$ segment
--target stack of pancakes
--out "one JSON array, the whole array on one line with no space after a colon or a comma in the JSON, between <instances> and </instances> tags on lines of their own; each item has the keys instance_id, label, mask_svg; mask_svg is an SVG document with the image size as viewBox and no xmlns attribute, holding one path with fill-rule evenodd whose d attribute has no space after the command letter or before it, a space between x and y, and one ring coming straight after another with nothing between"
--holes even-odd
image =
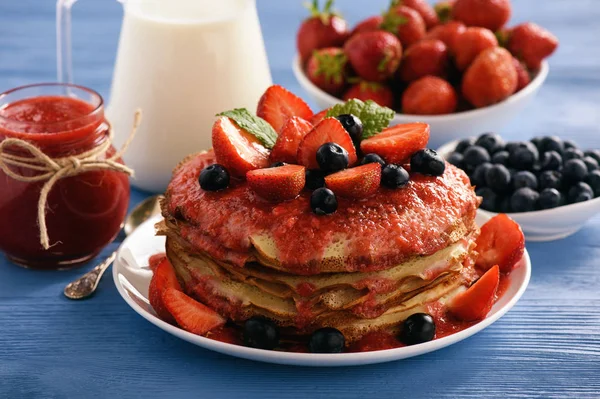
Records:
<instances>
[{"instance_id":1,"label":"stack of pancakes","mask_svg":"<svg viewBox=\"0 0 600 399\"><path fill-rule=\"evenodd\" d=\"M394 330L411 314L425 312L433 305L443 303L469 286L474 278L473 264L475 240L479 232L474 220L479 201L463 172L449 165L444 175L438 178L412 176L408 187L397 190L382 189L370 199L341 201L337 213L327 216L314 215L308 204L309 192L284 204L269 203L259 198L241 180L222 192L210 193L200 190L197 179L201 169L214 162L214 155L209 152L190 156L177 167L162 204L164 220L157 226L158 233L167 237L166 252L186 292L230 320L240 322L254 316L266 317L279 325L284 333L304 335L324 326L338 328L350 343L369 332L383 329Z\"/></svg>"}]
</instances>

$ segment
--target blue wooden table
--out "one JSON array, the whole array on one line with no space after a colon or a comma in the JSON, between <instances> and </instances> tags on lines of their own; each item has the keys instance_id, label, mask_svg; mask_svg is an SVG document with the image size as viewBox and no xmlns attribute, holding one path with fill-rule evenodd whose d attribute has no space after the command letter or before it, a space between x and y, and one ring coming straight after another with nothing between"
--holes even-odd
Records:
<instances>
[{"instance_id":1,"label":"blue wooden table","mask_svg":"<svg viewBox=\"0 0 600 399\"><path fill-rule=\"evenodd\" d=\"M442 398L600 398L600 218L595 217L575 236L552 243L527 244L534 265L530 287L515 308L491 327L461 343L421 357L392 363L357 368L323 369L284 367L241 360L203 350L166 334L134 313L119 296L109 275L103 280L94 299L73 303L62 296L63 285L93 265L69 272L40 272L22 269L0 258L0 398L164 398L187 397L210 398L294 398L299 397L356 398L379 397ZM561 47L551 61L550 77L533 104L501 133L510 139L557 133L575 139L584 147L600 147L600 8L597 0L513 0L514 23L530 19L550 28L561 40ZM19 85L55 79L54 8L52 0L1 0L0 5L0 92ZM86 0L75 5L74 44L77 83L92 87L108 96L121 16L120 5L112 1ZM274 80L303 95L290 70L296 27L305 14L298 0L259 0L259 10ZM388 1L340 0L338 5L351 22L382 10ZM132 205L148 194L133 192ZM118 246L118 241L104 250L103 257Z\"/></svg>"}]
</instances>

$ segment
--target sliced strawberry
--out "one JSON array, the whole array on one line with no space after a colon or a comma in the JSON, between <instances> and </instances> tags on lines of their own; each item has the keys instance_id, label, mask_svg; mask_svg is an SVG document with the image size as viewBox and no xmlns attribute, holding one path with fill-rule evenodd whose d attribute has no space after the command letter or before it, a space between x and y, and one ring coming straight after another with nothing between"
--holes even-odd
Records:
<instances>
[{"instance_id":1,"label":"sliced strawberry","mask_svg":"<svg viewBox=\"0 0 600 399\"><path fill-rule=\"evenodd\" d=\"M251 188L260 196L268 200L277 201L283 201L293 199L297 197L305 186L305 167L297 165L284 165L284 166L255 170L247 173L246 178Z\"/></svg>"},{"instance_id":2,"label":"sliced strawberry","mask_svg":"<svg viewBox=\"0 0 600 399\"><path fill-rule=\"evenodd\" d=\"M308 121L313 114L310 108L302 99L281 86L277 85L271 85L260 98L257 109L257 115L267 121L275 130L279 132L287 120L293 116L298 116Z\"/></svg>"},{"instance_id":3,"label":"sliced strawberry","mask_svg":"<svg viewBox=\"0 0 600 399\"><path fill-rule=\"evenodd\" d=\"M484 319L491 309L494 302L495 297L499 284L500 273L497 264L490 269L467 290L460 293L453 298L448 305L448 310L455 316L463 321L475 321Z\"/></svg>"},{"instance_id":4,"label":"sliced strawberry","mask_svg":"<svg viewBox=\"0 0 600 399\"><path fill-rule=\"evenodd\" d=\"M261 144L257 138L239 127L233 120L227 117L221 117L213 124L212 135L212 142L217 162L227 168L230 173L236 176L244 176L248 171L268 166L269 162L269 151Z\"/></svg>"},{"instance_id":5,"label":"sliced strawberry","mask_svg":"<svg viewBox=\"0 0 600 399\"><path fill-rule=\"evenodd\" d=\"M510 272L522 257L524 253L525 239L522 231L519 225L513 220L505 214L499 214L491 219L482 226L480 234L476 241L477 245L476 250L479 254L476 260L476 266L486 271L493 266L497 264L503 273Z\"/></svg>"},{"instance_id":6,"label":"sliced strawberry","mask_svg":"<svg viewBox=\"0 0 600 399\"><path fill-rule=\"evenodd\" d=\"M353 198L365 198L375 193L379 189L381 178L381 165L378 163L370 163L364 165L340 171L325 177L326 186L336 194L342 197Z\"/></svg>"},{"instance_id":7,"label":"sliced strawberry","mask_svg":"<svg viewBox=\"0 0 600 399\"><path fill-rule=\"evenodd\" d=\"M320 146L326 143L335 143L343 147L348 152L349 162L349 166L353 165L357 160L357 154L351 138L340 122L334 118L326 118L312 129L304 138L300 144L298 151L297 158L298 163L310 169L318 169L319 167L316 158L316 153Z\"/></svg>"},{"instance_id":8,"label":"sliced strawberry","mask_svg":"<svg viewBox=\"0 0 600 399\"><path fill-rule=\"evenodd\" d=\"M172 265L170 263L166 256L156 267L153 272L153 275L149 287L149 300L151 305L159 317L163 320L171 323L175 321L163 302L163 293L168 289L180 290L182 289Z\"/></svg>"},{"instance_id":9,"label":"sliced strawberry","mask_svg":"<svg viewBox=\"0 0 600 399\"><path fill-rule=\"evenodd\" d=\"M314 127L315 126L324 120L329 109L325 109L316 114L313 115L310 120L310 121Z\"/></svg>"},{"instance_id":10,"label":"sliced strawberry","mask_svg":"<svg viewBox=\"0 0 600 399\"><path fill-rule=\"evenodd\" d=\"M225 324L226 320L220 315L213 310L198 302L182 292L172 288L167 290L163 293L162 298L166 308L174 318L180 327L189 332L199 335L203 335L212 330Z\"/></svg>"},{"instance_id":11,"label":"sliced strawberry","mask_svg":"<svg viewBox=\"0 0 600 399\"><path fill-rule=\"evenodd\" d=\"M148 261L150 270L154 271L162 261L166 258L166 254L164 253L158 253L151 256L150 257Z\"/></svg>"},{"instance_id":12,"label":"sliced strawberry","mask_svg":"<svg viewBox=\"0 0 600 399\"><path fill-rule=\"evenodd\" d=\"M429 139L430 131L429 124L418 122L416 123L402 124L390 127L385 129L380 133L361 142L361 150L366 154L371 153L375 153L381 156L389 163L401 164L407 163L412 155L418 151L425 148Z\"/></svg>"},{"instance_id":13,"label":"sliced strawberry","mask_svg":"<svg viewBox=\"0 0 600 399\"><path fill-rule=\"evenodd\" d=\"M287 120L280 131L276 142L271 152L270 158L272 162L296 163L296 158L299 145L304 137L312 128L313 124L296 115Z\"/></svg>"}]
</instances>

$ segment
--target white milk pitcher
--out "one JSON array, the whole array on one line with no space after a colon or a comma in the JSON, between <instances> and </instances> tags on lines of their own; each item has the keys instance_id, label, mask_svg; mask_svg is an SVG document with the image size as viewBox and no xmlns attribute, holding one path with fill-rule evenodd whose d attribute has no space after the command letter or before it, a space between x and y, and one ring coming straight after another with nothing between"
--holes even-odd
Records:
<instances>
[{"instance_id":1,"label":"white milk pitcher","mask_svg":"<svg viewBox=\"0 0 600 399\"><path fill-rule=\"evenodd\" d=\"M209 149L211 145L211 128L217 113L231 109L244 107L254 111L260 96L271 83L271 77L254 0L118 0L123 3L124 13L107 117L115 130L115 146L121 146L130 132L134 113L137 108L142 109L143 119L135 139L125 156L125 163L136 170L132 184L147 191L158 192L164 191L170 179L172 169L188 154ZM58 81L72 82L70 15L71 7L76 0L57 0Z\"/></svg>"}]
</instances>

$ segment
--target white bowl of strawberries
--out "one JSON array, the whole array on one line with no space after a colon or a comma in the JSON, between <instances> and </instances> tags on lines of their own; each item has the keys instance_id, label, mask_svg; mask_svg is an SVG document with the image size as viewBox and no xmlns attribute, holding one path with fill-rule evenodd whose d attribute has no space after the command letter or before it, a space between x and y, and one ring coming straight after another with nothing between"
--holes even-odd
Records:
<instances>
[{"instance_id":1,"label":"white bowl of strawberries","mask_svg":"<svg viewBox=\"0 0 600 399\"><path fill-rule=\"evenodd\" d=\"M298 53L293 62L293 71L300 84L320 108L328 108L351 98L374 101L397 112L392 124L408 123L418 120L431 125L431 142L436 145L452 140L478 134L483 131L497 131L519 113L535 96L547 77L550 68L545 60L558 47L558 41L552 34L536 24L526 23L510 28L504 27L511 14L510 1L456 0L452 5L444 2L432 7L424 0L404 0L393 2L383 16L373 16L361 22L350 32L345 21L331 11L331 2L321 11L313 8L312 16L302 23L297 36Z\"/></svg>"}]
</instances>

